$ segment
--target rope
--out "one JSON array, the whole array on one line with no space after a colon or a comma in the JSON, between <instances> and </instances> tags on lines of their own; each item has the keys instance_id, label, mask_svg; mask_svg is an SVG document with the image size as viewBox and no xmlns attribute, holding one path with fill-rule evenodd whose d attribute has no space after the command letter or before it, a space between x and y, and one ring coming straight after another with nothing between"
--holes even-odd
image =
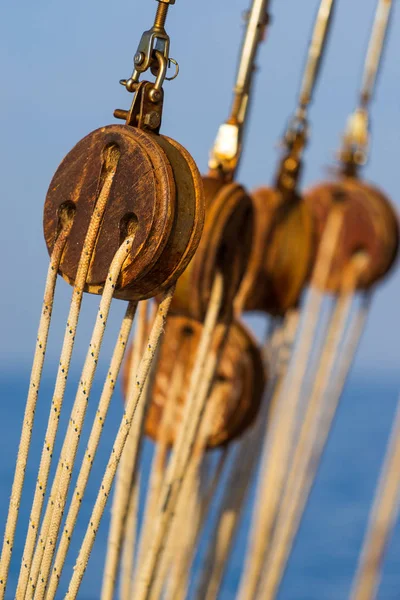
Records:
<instances>
[{"instance_id":1,"label":"rope","mask_svg":"<svg viewBox=\"0 0 400 600\"><path fill-rule=\"evenodd\" d=\"M304 109L310 104L320 68L325 49L332 20L333 12L334 0L321 0L309 48L307 61L303 76L299 98L299 106Z\"/></svg>"},{"instance_id":2,"label":"rope","mask_svg":"<svg viewBox=\"0 0 400 600\"><path fill-rule=\"evenodd\" d=\"M80 312L83 294L91 259L116 170L116 166L112 166L105 175L104 182L97 200L86 235L78 266L62 348L56 382L49 415L48 424L43 447L33 501L29 519L29 523L17 587L17 598L24 598L37 537L38 527L42 511L50 468L64 395Z\"/></svg>"},{"instance_id":3,"label":"rope","mask_svg":"<svg viewBox=\"0 0 400 600\"><path fill-rule=\"evenodd\" d=\"M175 519L173 526L170 531L174 532L174 536L176 545L176 551L171 547L172 552L168 555L171 561L172 570L166 586L165 600L184 600L187 589L193 551L195 546L196 534L201 516L200 513L200 490L199 473L197 470L193 477L186 479L184 486L187 490L180 496L180 503L179 518Z\"/></svg>"},{"instance_id":4,"label":"rope","mask_svg":"<svg viewBox=\"0 0 400 600\"><path fill-rule=\"evenodd\" d=\"M372 97L379 69L387 34L391 11L393 4L392 0L378 0L378 4L365 62L363 78L361 89L361 105L365 107L368 105Z\"/></svg>"},{"instance_id":5,"label":"rope","mask_svg":"<svg viewBox=\"0 0 400 600\"><path fill-rule=\"evenodd\" d=\"M104 334L115 289L123 265L132 248L134 236L126 239L115 254L109 270L100 302L96 320L80 380L58 465L58 476L56 494L48 499L48 505L52 508L49 528L34 596L35 600L40 600L44 597L66 503L71 479L90 395L94 377L96 371ZM57 588L58 570L53 568L53 587ZM71 535L72 531L68 530L67 536ZM49 590L49 599L51 594Z\"/></svg>"},{"instance_id":6,"label":"rope","mask_svg":"<svg viewBox=\"0 0 400 600\"><path fill-rule=\"evenodd\" d=\"M81 504L89 477L94 457L96 453L103 427L120 369L132 326L137 306L137 302L129 302L121 326L119 334L111 360L107 378L104 384L95 421L89 438L85 454L89 459L82 464L73 495L78 500L71 503L64 527L64 534L61 538L55 561L54 568L58 574L57 583L60 578L66 555L68 550L72 532L74 530ZM48 533L52 511L52 506L48 503L42 524L29 578L32 590L36 585L45 544ZM51 497L55 497L59 475L58 469L52 485ZM49 595L54 583L51 578L49 586Z\"/></svg>"},{"instance_id":7,"label":"rope","mask_svg":"<svg viewBox=\"0 0 400 600\"><path fill-rule=\"evenodd\" d=\"M136 575L135 580L137 580L137 575L141 568L145 554L149 546L149 541L152 530L152 526L157 514L157 505L165 472L168 450L170 442L170 427L172 426L176 408L176 403L179 396L183 380L183 366L179 359L181 347L177 349L176 363L171 376L171 391L168 395L167 401L163 411L154 452L146 502L146 506L141 533Z\"/></svg>"},{"instance_id":8,"label":"rope","mask_svg":"<svg viewBox=\"0 0 400 600\"><path fill-rule=\"evenodd\" d=\"M195 552L202 529L208 514L209 509L218 485L224 472L229 452L232 446L225 446L219 456L215 471L201 500L200 499L199 513L196 524L192 546L187 549L186 556L186 571L180 580L180 574L176 575L177 584L180 585L178 589L173 587L172 577L170 581L171 587L167 589L167 595L165 600L178 600L178 598L185 598L188 586L188 578L190 569L193 562Z\"/></svg>"},{"instance_id":9,"label":"rope","mask_svg":"<svg viewBox=\"0 0 400 600\"><path fill-rule=\"evenodd\" d=\"M360 261L356 259L345 274L341 294L337 302L329 327L325 343L321 355L313 387L304 416L281 503L273 537L270 546L269 554L265 558L266 564L259 589L259 600L269 600L275 598L278 587L281 580L296 530L306 503L305 499L315 477L317 469L315 458L315 448L319 447L319 437L325 435L325 430L320 428L324 412L327 406L327 394L347 322L352 303L355 287L360 273L365 264L363 256ZM341 355L343 360L346 354L342 348ZM347 358L353 358L355 352ZM329 397L330 404L333 398Z\"/></svg>"},{"instance_id":10,"label":"rope","mask_svg":"<svg viewBox=\"0 0 400 600\"><path fill-rule=\"evenodd\" d=\"M215 278L203 330L198 348L195 366L193 370L184 412L182 423L167 470L160 495L157 517L153 525L153 533L150 545L142 567L135 596L135 600L148 600L155 574L157 570L169 529L172 522L173 512L177 504L187 466L192 452L196 437L196 433L205 408L208 392L206 384L203 389L207 393L198 394L198 389L200 382L205 380L204 369L207 359L210 371L216 369L218 358L216 354L209 356L214 338L218 316L221 308L223 297L223 277L219 272ZM208 386L211 386L212 377L208 382ZM226 335L226 327L224 329L223 339ZM222 341L218 346L222 347Z\"/></svg>"},{"instance_id":11,"label":"rope","mask_svg":"<svg viewBox=\"0 0 400 600\"><path fill-rule=\"evenodd\" d=\"M150 600L158 600L161 596L163 587L172 566L165 598L176 600L179 586L183 591L186 587L188 574L185 570L185 564L189 572L192 552L197 530L200 526L200 520L202 516L196 507L199 503L199 485L200 471L205 454L208 440L218 408L217 403L207 404L206 412L201 424L190 460L187 467L181 493L178 500L176 510L174 511L172 524L170 528L160 561L160 565L157 572L151 589ZM199 396L205 393L209 396L209 380L214 377L215 364L212 358L205 368L204 384L199 388ZM195 506L189 506L195 496Z\"/></svg>"},{"instance_id":12,"label":"rope","mask_svg":"<svg viewBox=\"0 0 400 600\"><path fill-rule=\"evenodd\" d=\"M90 555L107 500L109 496L121 456L131 428L135 412L143 391L144 386L156 353L174 291L175 286L171 286L166 292L158 308L157 314L148 341L147 346L140 363L137 376L136 387L133 393L127 400L125 410L105 472L96 500L85 536L80 549L66 596L66 600L71 600L76 598Z\"/></svg>"},{"instance_id":13,"label":"rope","mask_svg":"<svg viewBox=\"0 0 400 600\"><path fill-rule=\"evenodd\" d=\"M351 600L372 600L376 597L381 575L382 564L386 547L397 518L400 498L400 401L394 423L376 492L367 530L363 544L358 567L353 584L351 596Z\"/></svg>"},{"instance_id":14,"label":"rope","mask_svg":"<svg viewBox=\"0 0 400 600\"><path fill-rule=\"evenodd\" d=\"M325 227L312 277L310 290L304 312L301 333L291 363L291 368L285 381L283 377L278 378L277 385L274 395L276 404L266 438L266 442L263 454L261 476L258 488L256 506L252 526L252 532L246 564L239 591L239 600L249 600L254 598L258 583L266 550L269 546L274 522L276 517L293 446L301 390L311 351L322 304L322 293L317 287L324 288L328 277L332 260L341 229L343 216L339 209L333 208L330 214Z\"/></svg>"},{"instance_id":15,"label":"rope","mask_svg":"<svg viewBox=\"0 0 400 600\"><path fill-rule=\"evenodd\" d=\"M12 554L25 474L32 434L36 407L47 346L48 335L50 326L58 271L62 255L72 223L61 231L56 241L51 255L49 267L45 285L44 296L35 349L25 410L12 487L0 561L0 598L4 599L9 568Z\"/></svg>"},{"instance_id":16,"label":"rope","mask_svg":"<svg viewBox=\"0 0 400 600\"><path fill-rule=\"evenodd\" d=\"M104 571L101 598L105 600L111 600L114 596L123 539L123 534L130 502L130 497L134 482L139 448L138 435L140 435L145 414L145 408L146 402L141 402L136 412L134 425L132 427L122 455L120 465L118 469L111 513L111 520L107 545L107 552ZM141 302L139 306L138 323L129 366L129 376L127 392L127 397L131 397L135 387L137 370L146 340L148 312L148 302Z\"/></svg>"},{"instance_id":17,"label":"rope","mask_svg":"<svg viewBox=\"0 0 400 600\"><path fill-rule=\"evenodd\" d=\"M122 553L120 596L121 600L131 600L133 583L132 579L133 575L133 568L135 552L135 548L136 534L138 521L137 516L139 504L140 480L140 472L137 470L133 490L130 499L126 523L124 542Z\"/></svg>"},{"instance_id":18,"label":"rope","mask_svg":"<svg viewBox=\"0 0 400 600\"><path fill-rule=\"evenodd\" d=\"M261 414L253 427L243 440L233 447L233 455L227 469L226 477L228 478L218 511L216 525L213 530L214 532L209 541L196 591L196 599L201 600L216 598L220 588L227 558L230 552L249 485L255 468L259 461L261 450L261 443L265 433L269 416L274 403L273 398L276 382L275 376L278 370L279 355L286 354L287 347L292 345L297 327L297 320L295 310L283 322L273 321L269 331L269 340L264 343L264 359L272 376L264 394ZM286 365L288 361L285 355Z\"/></svg>"},{"instance_id":19,"label":"rope","mask_svg":"<svg viewBox=\"0 0 400 600\"><path fill-rule=\"evenodd\" d=\"M231 552L232 546L253 475L259 460L261 452L261 442L265 428L265 423L269 411L264 409L263 414L253 427L235 446L228 469L227 480L223 496L219 508L216 525L211 536L202 571L202 575L196 594L197 600L215 600L218 596L227 561Z\"/></svg>"},{"instance_id":20,"label":"rope","mask_svg":"<svg viewBox=\"0 0 400 600\"><path fill-rule=\"evenodd\" d=\"M293 345L296 337L299 321L298 310L288 312L282 325L274 327L271 333L270 344L265 346L264 351L264 359L270 368L271 374L271 378L266 389L264 402L269 408L270 414L273 415L278 400L281 394L282 385L285 378L292 353ZM254 546L255 528L260 518L260 514L254 513L249 546L247 550L247 560L242 579L249 569L249 563L260 559L259 554L254 556ZM266 461L265 456L268 450L268 436L270 424L271 423L267 422L264 434L264 441L262 453L262 464ZM262 482L259 480L256 498L256 504L261 505ZM242 580L240 590L243 586L243 578Z\"/></svg>"}]
</instances>

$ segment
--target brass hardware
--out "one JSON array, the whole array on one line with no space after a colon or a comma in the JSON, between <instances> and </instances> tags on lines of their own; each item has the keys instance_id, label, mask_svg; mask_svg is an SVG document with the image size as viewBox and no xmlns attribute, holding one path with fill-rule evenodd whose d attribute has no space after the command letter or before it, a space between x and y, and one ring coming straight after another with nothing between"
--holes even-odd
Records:
<instances>
[{"instance_id":1,"label":"brass hardware","mask_svg":"<svg viewBox=\"0 0 400 600\"><path fill-rule=\"evenodd\" d=\"M339 153L339 157L342 164L342 170L345 175L350 176L356 176L358 167L366 164L369 144L369 120L368 111L363 108L358 108L348 119L346 129L342 139L342 148Z\"/></svg>"},{"instance_id":2,"label":"brass hardware","mask_svg":"<svg viewBox=\"0 0 400 600\"><path fill-rule=\"evenodd\" d=\"M241 153L243 136L249 104L249 97L256 68L255 63L256 55L259 44L263 41L266 27L269 21L267 12L268 0L253 0L252 6L247 19L247 25L242 47L234 92L234 97L230 116L226 122L220 126L215 142L210 154L209 167L211 171L220 171L228 180L232 179L239 163Z\"/></svg>"},{"instance_id":3,"label":"brass hardware","mask_svg":"<svg viewBox=\"0 0 400 600\"><path fill-rule=\"evenodd\" d=\"M321 0L314 27L299 95L298 107L294 116L290 121L284 137L284 145L286 149L284 156L281 162L276 182L276 186L283 194L292 192L296 187L301 173L302 160L302 154L308 140L309 127L307 117L307 109L312 99L327 43L332 21L335 0Z\"/></svg>"},{"instance_id":4,"label":"brass hardware","mask_svg":"<svg viewBox=\"0 0 400 600\"><path fill-rule=\"evenodd\" d=\"M163 101L163 89L155 89L155 85L147 81L142 81L137 85L137 89L135 94L129 111L118 109L114 111L114 118L125 120L126 124L135 127L155 133L158 133L161 125ZM155 96L157 93L159 96Z\"/></svg>"},{"instance_id":5,"label":"brass hardware","mask_svg":"<svg viewBox=\"0 0 400 600\"><path fill-rule=\"evenodd\" d=\"M169 57L170 39L165 30L165 24L169 5L174 4L176 0L157 0L159 3L155 17L153 26L143 33L134 57L134 69L129 79L123 79L119 82L130 92L135 94L129 111L118 109L114 111L114 117L125 120L128 125L147 128L158 133L161 122L162 104L163 95L162 88L165 80L169 81L175 79L179 72L179 66L176 60ZM140 89L139 76L149 70L156 78L154 83L147 82L151 88L146 90L146 98L157 106L144 113L142 109L143 89ZM175 74L171 77L167 77L167 71L172 62L175 66ZM138 106L142 107L138 111Z\"/></svg>"},{"instance_id":6,"label":"brass hardware","mask_svg":"<svg viewBox=\"0 0 400 600\"><path fill-rule=\"evenodd\" d=\"M308 139L308 134L309 128L305 110L299 107L294 116L290 121L283 141L285 148L284 156L281 160L276 179L275 184L276 189L283 195L283 199L287 201L287 195L291 196L296 190L301 173L302 163L302 154Z\"/></svg>"},{"instance_id":7,"label":"brass hardware","mask_svg":"<svg viewBox=\"0 0 400 600\"><path fill-rule=\"evenodd\" d=\"M236 311L245 311L260 310L276 316L281 315L297 305L308 277L313 253L313 235L311 214L298 191L298 184L302 168L302 154L308 140L309 128L307 114L307 108L311 101L319 73L332 21L334 0L321 0L308 52L297 108L287 127L283 140L284 149L273 187L256 189L251 195L255 214L255 226L252 252L247 271L236 299Z\"/></svg>"},{"instance_id":8,"label":"brass hardware","mask_svg":"<svg viewBox=\"0 0 400 600\"><path fill-rule=\"evenodd\" d=\"M368 158L369 139L370 135L369 128L369 107L375 87L387 34L392 5L392 0L378 0L378 4L365 61L363 78L360 95L359 106L349 118L346 129L342 139L342 147L338 154L343 174L350 176L357 176L358 168L366 163Z\"/></svg>"},{"instance_id":9,"label":"brass hardware","mask_svg":"<svg viewBox=\"0 0 400 600\"><path fill-rule=\"evenodd\" d=\"M153 25L150 29L143 32L141 39L134 57L134 69L131 76L128 80L121 80L120 83L130 92L136 91L136 84L138 83L140 75L150 69L155 76L158 76L160 68L160 61L159 56L162 55L162 62L166 64L163 67L163 76L161 82L162 86L165 78L166 71L170 61L177 65L176 61L169 58L170 40L169 36L165 30L165 24L168 11L170 4L174 4L174 0L158 0L159 3Z\"/></svg>"}]
</instances>

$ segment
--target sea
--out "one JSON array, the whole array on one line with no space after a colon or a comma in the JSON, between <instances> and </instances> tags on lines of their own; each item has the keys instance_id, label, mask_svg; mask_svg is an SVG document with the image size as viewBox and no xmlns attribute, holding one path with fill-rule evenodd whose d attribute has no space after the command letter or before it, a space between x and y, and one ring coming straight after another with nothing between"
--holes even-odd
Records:
<instances>
[{"instance_id":1,"label":"sea","mask_svg":"<svg viewBox=\"0 0 400 600\"><path fill-rule=\"evenodd\" d=\"M283 581L278 600L344 600L348 597L389 432L394 417L399 389L397 373L381 374L359 369L351 374L345 388L341 404ZM0 429L0 515L5 518L7 509L30 370L22 368L0 371L0 386L2 401ZM19 571L19 561L23 548L31 499L41 450L40 437L45 430L48 408L54 384L54 372L50 369L44 373L36 416L32 448L26 475L26 488L23 496L6 598L12 599ZM95 461L89 487L83 503L78 526L73 536L69 558L66 563L57 598L64 597L80 543L83 537L100 481L101 475L110 453L112 441L122 413L121 393L119 387L112 401L99 451ZM110 513L108 505L79 594L80 600L98 600L100 595ZM253 488L244 513L220 593L219 600L233 600L237 591L251 517L250 505L255 492ZM400 600L400 529L397 525L387 550L383 577L378 596L381 600ZM64 403L64 415L60 423L60 439L66 426L68 409L72 403L79 375L77 371L71 374ZM101 388L101 372L94 382L83 438L88 435L90 418L94 413L96 400ZM150 442L145 444L142 460L143 482L147 478L152 450ZM78 460L84 449L82 444Z\"/></svg>"}]
</instances>

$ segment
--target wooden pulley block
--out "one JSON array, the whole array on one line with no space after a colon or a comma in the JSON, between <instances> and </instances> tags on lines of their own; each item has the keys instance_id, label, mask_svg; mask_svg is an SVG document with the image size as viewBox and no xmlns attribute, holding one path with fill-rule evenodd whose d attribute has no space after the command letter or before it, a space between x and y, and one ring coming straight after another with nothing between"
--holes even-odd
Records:
<instances>
[{"instance_id":1,"label":"wooden pulley block","mask_svg":"<svg viewBox=\"0 0 400 600\"><path fill-rule=\"evenodd\" d=\"M123 267L115 296L126 299L145 299L160 293L174 282L186 267L198 245L204 221L204 198L201 178L193 160L187 151L176 142L168 138L126 125L110 125L92 132L77 144L62 161L53 178L47 194L44 210L44 233L49 252L51 252L59 225L60 211L67 206L75 211L73 223L60 266L60 273L69 283L73 284L88 227L105 180L111 177L112 181L103 218L92 257L86 283L86 291L101 294L112 259L127 233L135 233L132 249Z\"/></svg>"},{"instance_id":2,"label":"wooden pulley block","mask_svg":"<svg viewBox=\"0 0 400 600\"><path fill-rule=\"evenodd\" d=\"M254 208L255 222L251 254L247 271L237 298L237 311L261 311L273 315L282 315L288 310L296 306L308 277L313 256L313 229L311 216L307 207L301 198L293 192L289 198L284 198L277 189L262 187L251 193Z\"/></svg>"},{"instance_id":3,"label":"wooden pulley block","mask_svg":"<svg viewBox=\"0 0 400 600\"><path fill-rule=\"evenodd\" d=\"M215 177L203 177L206 207L206 217L202 237L194 258L178 282L170 310L174 313L189 316L201 321L204 319L207 309L215 276L218 271L222 273L224 281L224 294L221 318L231 313L235 297L247 268L254 222L253 213L253 206L250 198L242 186L236 183L227 183Z\"/></svg>"},{"instance_id":4,"label":"wooden pulley block","mask_svg":"<svg viewBox=\"0 0 400 600\"><path fill-rule=\"evenodd\" d=\"M259 410L267 377L259 348L247 329L240 322L234 322L231 326L209 397L208 403L218 403L215 419L208 443L210 448L226 444L241 435L253 422ZM159 359L157 374L155 380L152 399L145 427L146 434L154 440L158 439L159 431L163 413L167 403L174 393L173 382L176 369L182 368L178 392L172 420L173 424L168 433L168 444L174 443L182 417L198 346L203 326L200 322L184 316L170 315L168 319ZM130 349L125 364L123 376L123 390L125 395L128 386ZM220 325L216 331L214 341L214 351L220 342Z\"/></svg>"},{"instance_id":5,"label":"wooden pulley block","mask_svg":"<svg viewBox=\"0 0 400 600\"><path fill-rule=\"evenodd\" d=\"M388 273L397 256L399 240L399 224L397 215L389 199L376 187L354 178L345 178L339 181L322 183L308 190L305 196L305 201L314 218L317 241L316 253L331 209L341 210L343 218L338 241L334 256L332 260L326 288L327 292L338 293L346 267L354 256L359 253L365 254L366 264L357 282L357 289L368 289Z\"/></svg>"}]
</instances>

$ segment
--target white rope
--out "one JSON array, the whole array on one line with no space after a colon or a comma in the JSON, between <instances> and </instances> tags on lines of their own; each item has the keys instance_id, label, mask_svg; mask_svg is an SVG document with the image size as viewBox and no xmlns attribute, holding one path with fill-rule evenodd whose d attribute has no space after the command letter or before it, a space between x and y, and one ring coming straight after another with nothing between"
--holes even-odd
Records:
<instances>
[{"instance_id":1,"label":"white rope","mask_svg":"<svg viewBox=\"0 0 400 600\"><path fill-rule=\"evenodd\" d=\"M216 600L219 592L227 561L229 557L248 491L260 454L261 446L261 440L265 426L265 410L263 418L259 418L251 430L235 445L228 468L228 475L223 496L220 503L216 523L210 538L202 569L202 574L196 594L196 600Z\"/></svg>"},{"instance_id":2,"label":"white rope","mask_svg":"<svg viewBox=\"0 0 400 600\"><path fill-rule=\"evenodd\" d=\"M329 387L343 337L352 303L354 290L362 265L351 264L348 273L344 274L343 291L337 302L329 327L325 343L320 356L320 360L313 387L301 426L297 443L280 506L277 520L269 551L265 559L265 567L259 590L258 600L270 600L275 597L291 548L295 532L305 505L304 497L308 495L308 490L311 486L316 474L318 461L315 460L315 453L320 444L319 437L325 435L325 431L321 425L328 401L332 404L332 399L329 394ZM341 360L352 360L354 355L345 355L346 348L340 350Z\"/></svg>"},{"instance_id":3,"label":"white rope","mask_svg":"<svg viewBox=\"0 0 400 600\"><path fill-rule=\"evenodd\" d=\"M175 540L175 551L171 548L172 552L167 554L170 559L171 572L167 582L165 594L165 600L184 600L188 584L191 563L196 537L196 532L199 526L200 516L200 490L199 473L196 469L185 481L180 499L178 518L175 519L170 531Z\"/></svg>"},{"instance_id":4,"label":"white rope","mask_svg":"<svg viewBox=\"0 0 400 600\"><path fill-rule=\"evenodd\" d=\"M212 361L209 355L215 335L217 321L221 308L223 296L223 276L218 273L215 278L202 334L192 375L182 421L178 436L167 470L160 495L157 517L153 526L153 533L151 539L151 544L145 557L134 600L148 600L170 526L172 522L173 512L177 504L184 476L194 445L199 424L203 415L208 394L207 385L203 389L207 392L200 395L198 391L200 382L205 380L204 369L207 361L210 371L215 371L218 360L217 354L212 353ZM226 327L223 327L220 349L226 334ZM207 381L210 386L212 378Z\"/></svg>"},{"instance_id":5,"label":"white rope","mask_svg":"<svg viewBox=\"0 0 400 600\"><path fill-rule=\"evenodd\" d=\"M36 486L29 520L29 524L23 554L17 588L17 598L23 598L25 594L37 537L38 528L47 487L48 478L57 434L60 414L63 402L78 322L84 289L91 259L116 170L116 165L111 165L106 175L89 224L79 261L62 348L54 391L49 416L40 463Z\"/></svg>"},{"instance_id":6,"label":"white rope","mask_svg":"<svg viewBox=\"0 0 400 600\"><path fill-rule=\"evenodd\" d=\"M155 574L150 593L150 600L157 600L161 597L164 584L168 578L168 586L166 592L166 598L175 599L178 587L186 586L187 573L185 577L183 562L189 569L190 559L190 540L194 541L201 516L200 511L195 510L194 506L190 506L194 496L196 500L195 505L199 504L199 484L200 470L206 450L207 443L218 408L218 402L207 405L206 411L198 432L193 450L187 466L181 492L178 499L176 508L172 516L172 523L169 529L158 569ZM210 378L214 378L215 364L212 358L205 368L203 382L199 389L199 397L205 394L209 397Z\"/></svg>"},{"instance_id":7,"label":"white rope","mask_svg":"<svg viewBox=\"0 0 400 600\"><path fill-rule=\"evenodd\" d=\"M123 539L123 534L127 516L139 453L139 438L141 434L146 411L145 412L146 401L142 401L138 406L135 416L135 420L128 437L121 459L116 478L115 489L111 511L111 516L101 596L102 600L111 600L114 596ZM134 391L136 383L136 375L146 340L147 329L148 307L147 301L139 304L138 320L129 367L129 374L127 392L127 397L131 396Z\"/></svg>"},{"instance_id":8,"label":"white rope","mask_svg":"<svg viewBox=\"0 0 400 600\"><path fill-rule=\"evenodd\" d=\"M62 255L72 223L71 221L60 233L55 243L51 256L45 287L44 296L35 349L25 410L12 487L0 561L0 599L4 598L8 574L14 542L15 535L28 457L30 447L36 407L47 345L48 336L51 320L58 270Z\"/></svg>"},{"instance_id":9,"label":"white rope","mask_svg":"<svg viewBox=\"0 0 400 600\"><path fill-rule=\"evenodd\" d=\"M353 583L351 595L351 600L372 600L376 598L381 576L382 565L386 548L398 515L400 499L400 401L390 438L374 500L356 574Z\"/></svg>"},{"instance_id":10,"label":"white rope","mask_svg":"<svg viewBox=\"0 0 400 600\"><path fill-rule=\"evenodd\" d=\"M90 395L94 377L96 371L104 334L115 289L123 265L131 250L134 239L134 235L125 240L116 253L113 259L107 276L92 335L71 414L63 446L59 460L57 485L56 494L48 499L48 505L53 507L49 528L34 596L35 600L40 600L44 597L66 503L71 479ZM57 579L57 569L53 571L53 582L56 590L58 578ZM67 537L71 535L72 531L68 531ZM52 597L49 590L48 598Z\"/></svg>"},{"instance_id":11,"label":"white rope","mask_svg":"<svg viewBox=\"0 0 400 600\"><path fill-rule=\"evenodd\" d=\"M246 434L242 440L231 447L226 475L227 479L224 493L220 501L215 525L207 547L199 580L196 587L196 596L197 600L216 598L218 594L226 565L231 549L243 506L247 495L247 491L260 456L262 442L274 403L273 398L276 385L276 378L278 373L285 372L297 328L297 311L292 311L285 319L283 323L276 320L272 321L263 349L264 361L270 378L264 393L261 411L252 429Z\"/></svg>"},{"instance_id":12,"label":"white rope","mask_svg":"<svg viewBox=\"0 0 400 600\"><path fill-rule=\"evenodd\" d=\"M189 582L189 575L197 548L198 541L203 527L208 516L208 512L215 493L220 480L223 475L226 462L229 456L229 452L233 445L223 447L221 452L214 472L205 490L196 507L193 536L193 540L191 546L186 548L184 557L181 563L181 571L175 574L175 580L170 578L165 600L174 600L185 599ZM185 569L184 573L181 572Z\"/></svg>"},{"instance_id":13,"label":"white rope","mask_svg":"<svg viewBox=\"0 0 400 600\"><path fill-rule=\"evenodd\" d=\"M104 384L94 424L88 442L85 454L88 459L83 463L75 486L74 497L78 500L71 503L54 563L53 573L58 581L60 576L69 546L70 540L76 523L82 500L90 474L93 461L97 449L108 410L129 338L137 306L137 302L130 302L127 307L110 363L107 378ZM52 506L48 503L41 527L38 543L36 548L29 579L30 585L26 590L33 589L36 585L52 512ZM55 496L58 483L60 469L58 469L52 485L51 497ZM50 579L49 592L53 589L54 582Z\"/></svg>"},{"instance_id":14,"label":"white rope","mask_svg":"<svg viewBox=\"0 0 400 600\"><path fill-rule=\"evenodd\" d=\"M140 472L136 470L136 475L134 484L130 499L126 522L124 542L122 553L121 568L120 600L131 600L132 596L133 582L133 570L135 551L136 536L138 520L137 516L139 504L140 480Z\"/></svg>"},{"instance_id":15,"label":"white rope","mask_svg":"<svg viewBox=\"0 0 400 600\"><path fill-rule=\"evenodd\" d=\"M279 505L293 447L302 388L321 308L323 295L321 290L325 288L335 250L341 229L343 217L341 212L336 207L330 212L321 241L304 312L300 336L291 361L291 367L286 378L279 377L274 395L276 404L274 408L264 447L261 472L251 531L250 545L238 595L238 600L253 600L259 580L266 551L270 544L271 536Z\"/></svg>"},{"instance_id":16,"label":"white rope","mask_svg":"<svg viewBox=\"0 0 400 600\"><path fill-rule=\"evenodd\" d=\"M85 536L80 549L66 596L66 600L71 600L76 598L90 555L104 510L109 496L122 453L130 431L137 406L141 398L145 383L151 367L165 323L175 286L172 286L165 294L158 308L157 315L154 322L144 354L140 363L137 376L136 387L133 394L127 399L125 410L105 472L96 500Z\"/></svg>"},{"instance_id":17,"label":"white rope","mask_svg":"<svg viewBox=\"0 0 400 600\"><path fill-rule=\"evenodd\" d=\"M138 574L142 566L145 554L149 546L149 541L152 530L152 526L157 514L157 507L161 488L166 469L168 450L177 406L176 404L180 393L183 380L184 370L183 364L180 359L180 353L182 346L177 350L176 361L171 377L171 390L166 399L166 403L164 407L155 445L146 500L146 505L141 532L135 579L135 583L138 579Z\"/></svg>"}]
</instances>

